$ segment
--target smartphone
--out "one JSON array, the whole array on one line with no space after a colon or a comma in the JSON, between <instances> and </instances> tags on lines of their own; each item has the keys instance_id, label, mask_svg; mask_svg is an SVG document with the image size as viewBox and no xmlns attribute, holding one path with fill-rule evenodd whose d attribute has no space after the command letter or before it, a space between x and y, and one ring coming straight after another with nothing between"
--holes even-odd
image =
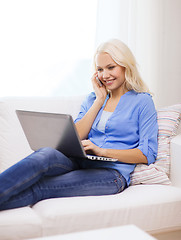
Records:
<instances>
[{"instance_id":1,"label":"smartphone","mask_svg":"<svg viewBox=\"0 0 181 240\"><path fill-rule=\"evenodd\" d=\"M97 76L96 79L100 87L104 86L103 85L99 78Z\"/></svg>"}]
</instances>

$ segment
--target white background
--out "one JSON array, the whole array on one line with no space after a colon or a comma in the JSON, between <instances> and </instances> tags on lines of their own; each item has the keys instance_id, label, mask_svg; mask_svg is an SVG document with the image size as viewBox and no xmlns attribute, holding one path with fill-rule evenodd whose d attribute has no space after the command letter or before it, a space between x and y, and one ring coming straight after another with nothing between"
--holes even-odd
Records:
<instances>
[{"instance_id":1,"label":"white background","mask_svg":"<svg viewBox=\"0 0 181 240\"><path fill-rule=\"evenodd\" d=\"M143 79L154 94L154 100L157 107L167 106L173 104L181 103L181 66L180 62L181 56L181 1L179 0L0 0L0 80L1 84L0 91L0 96L46 96L73 95L86 94L92 90L90 78L92 74L92 60L95 49L98 44L111 38L118 38L124 42L129 46L136 58Z\"/></svg>"},{"instance_id":2,"label":"white background","mask_svg":"<svg viewBox=\"0 0 181 240\"><path fill-rule=\"evenodd\" d=\"M1 83L0 92L0 96L43 96L77 94L85 93L90 91L90 83L92 58L94 51L97 5L97 0L42 0L0 0L0 79Z\"/></svg>"}]
</instances>

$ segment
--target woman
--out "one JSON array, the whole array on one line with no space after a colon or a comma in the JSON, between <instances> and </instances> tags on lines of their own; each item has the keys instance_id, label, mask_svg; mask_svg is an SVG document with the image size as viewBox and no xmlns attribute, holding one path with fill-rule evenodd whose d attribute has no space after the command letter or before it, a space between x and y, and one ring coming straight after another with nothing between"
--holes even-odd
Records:
<instances>
[{"instance_id":1,"label":"woman","mask_svg":"<svg viewBox=\"0 0 181 240\"><path fill-rule=\"evenodd\" d=\"M135 60L131 52L125 44L118 40L111 40L101 45L97 50L95 56L95 73L92 78L92 82L94 90L86 99L81 106L81 110L75 122L78 133L82 141L85 151L95 155L115 158L119 161L114 162L96 161L68 158L60 152L54 149L48 148L43 148L35 152L0 174L0 210L21 207L34 204L41 200L50 198L80 196L117 194L130 185L130 175L138 163L142 163L149 164L154 162L157 154L157 128L156 111L151 96L148 92L147 88L141 79L137 70Z\"/></svg>"}]
</instances>

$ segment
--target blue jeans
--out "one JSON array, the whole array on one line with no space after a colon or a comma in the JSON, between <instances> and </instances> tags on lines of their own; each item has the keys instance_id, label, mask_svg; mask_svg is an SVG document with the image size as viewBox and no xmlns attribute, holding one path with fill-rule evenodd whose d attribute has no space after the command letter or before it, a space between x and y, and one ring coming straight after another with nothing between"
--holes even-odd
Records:
<instances>
[{"instance_id":1,"label":"blue jeans","mask_svg":"<svg viewBox=\"0 0 181 240\"><path fill-rule=\"evenodd\" d=\"M94 169L94 161L81 159L72 159L67 157L57 150L50 148L42 148L14 165L2 173L0 175L0 210L10 209L34 204L43 199L65 197L99 195L107 195L119 193L125 189L127 185L124 178L117 170L105 168Z\"/></svg>"}]
</instances>

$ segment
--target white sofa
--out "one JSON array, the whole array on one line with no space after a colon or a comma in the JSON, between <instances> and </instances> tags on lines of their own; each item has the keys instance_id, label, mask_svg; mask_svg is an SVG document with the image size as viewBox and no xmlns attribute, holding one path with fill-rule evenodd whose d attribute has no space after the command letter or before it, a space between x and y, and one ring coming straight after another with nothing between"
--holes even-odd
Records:
<instances>
[{"instance_id":1,"label":"white sofa","mask_svg":"<svg viewBox=\"0 0 181 240\"><path fill-rule=\"evenodd\" d=\"M97 196L51 199L42 201L36 204L32 207L25 207L17 209L7 210L0 212L0 239L25 239L60 234L64 234L77 231L82 231L130 224L134 224L144 230L154 235L155 234L181 230L181 134L173 138L171 142L171 185L151 184L143 184L131 186L122 193L110 196ZM0 98L0 170L2 171L14 163L23 158L32 152L27 142L15 113L15 109L23 109L27 110L52 112L69 113L75 118L78 112L84 96L79 97L35 98Z\"/></svg>"}]
</instances>

